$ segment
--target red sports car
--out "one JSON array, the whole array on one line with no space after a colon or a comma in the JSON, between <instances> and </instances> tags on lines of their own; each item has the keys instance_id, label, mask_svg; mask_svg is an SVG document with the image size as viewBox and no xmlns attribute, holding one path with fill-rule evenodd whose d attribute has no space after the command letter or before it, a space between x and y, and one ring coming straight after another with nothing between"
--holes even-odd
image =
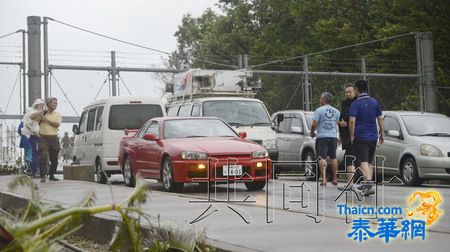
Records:
<instances>
[{"instance_id":1,"label":"red sports car","mask_svg":"<svg viewBox=\"0 0 450 252\"><path fill-rule=\"evenodd\" d=\"M177 191L183 188L184 183L196 182L202 184L213 182L226 183L230 181L237 182L244 182L248 190L261 190L272 175L271 163L265 148L255 143L245 139L245 133L238 134L226 123L218 118L200 117L166 117L151 119L132 136L123 138L120 143L119 160L126 186L134 186L136 173L140 173L143 177L161 180L166 191Z\"/></svg>"}]
</instances>

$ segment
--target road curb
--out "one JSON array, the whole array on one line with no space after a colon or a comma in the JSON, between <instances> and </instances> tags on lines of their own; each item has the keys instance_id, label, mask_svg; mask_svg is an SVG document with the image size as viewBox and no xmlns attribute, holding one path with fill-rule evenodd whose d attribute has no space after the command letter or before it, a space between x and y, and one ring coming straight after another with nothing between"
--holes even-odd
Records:
<instances>
[{"instance_id":1,"label":"road curb","mask_svg":"<svg viewBox=\"0 0 450 252\"><path fill-rule=\"evenodd\" d=\"M110 242L118 220L117 217L109 216L106 214L101 214L97 215L92 215L89 221L83 222L83 226L76 234L81 237L101 244L106 244ZM0 207L6 209L17 209L24 208L27 206L29 199L24 196L10 192L2 192L0 194ZM218 249L221 251L228 252L234 251L239 252L257 252L259 251L238 245L227 243L212 239L206 237L205 241L208 245ZM44 202L49 202L51 201L44 200Z\"/></svg>"}]
</instances>

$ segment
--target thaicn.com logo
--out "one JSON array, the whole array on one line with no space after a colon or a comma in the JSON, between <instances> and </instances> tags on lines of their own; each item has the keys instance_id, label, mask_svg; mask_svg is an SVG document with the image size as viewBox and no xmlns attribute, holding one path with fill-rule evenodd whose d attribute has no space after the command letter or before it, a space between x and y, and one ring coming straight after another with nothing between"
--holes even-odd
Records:
<instances>
[{"instance_id":1,"label":"thaicn.com logo","mask_svg":"<svg viewBox=\"0 0 450 252\"><path fill-rule=\"evenodd\" d=\"M406 241L411 240L426 240L426 228L434 224L445 213L439 207L442 202L442 198L439 192L433 191L428 191L424 192L418 191L410 195L407 201L406 207L394 206L387 207L357 206L350 206L343 204L337 205L339 215L351 216L352 220L351 225L351 230L347 233L347 237L359 242L363 242L372 239L381 239L388 243L394 239L402 239Z\"/></svg>"}]
</instances>

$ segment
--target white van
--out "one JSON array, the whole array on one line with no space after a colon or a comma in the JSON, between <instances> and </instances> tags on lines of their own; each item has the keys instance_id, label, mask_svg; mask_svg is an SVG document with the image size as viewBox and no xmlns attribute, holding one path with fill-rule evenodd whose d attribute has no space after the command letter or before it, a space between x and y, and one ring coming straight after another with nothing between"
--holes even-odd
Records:
<instances>
[{"instance_id":1,"label":"white van","mask_svg":"<svg viewBox=\"0 0 450 252\"><path fill-rule=\"evenodd\" d=\"M246 132L248 139L261 145L266 148L272 160L278 160L277 136L272 127L272 123L268 112L263 102L257 99L240 97L204 97L202 98L193 98L192 101L176 102L169 104L167 110L168 116L200 116L217 117L222 119L232 126L236 132Z\"/></svg>"},{"instance_id":2,"label":"white van","mask_svg":"<svg viewBox=\"0 0 450 252\"><path fill-rule=\"evenodd\" d=\"M125 136L124 129L138 129L147 121L151 118L165 116L166 113L160 98L148 97L128 96L130 97L112 97L96 101L91 103L85 107L80 118L79 124L73 125L73 131L75 135L74 144L73 159L76 163L93 165L95 167L96 181L100 183L106 183L107 177L112 174L121 173L118 160L119 144L120 140Z\"/></svg>"}]
</instances>

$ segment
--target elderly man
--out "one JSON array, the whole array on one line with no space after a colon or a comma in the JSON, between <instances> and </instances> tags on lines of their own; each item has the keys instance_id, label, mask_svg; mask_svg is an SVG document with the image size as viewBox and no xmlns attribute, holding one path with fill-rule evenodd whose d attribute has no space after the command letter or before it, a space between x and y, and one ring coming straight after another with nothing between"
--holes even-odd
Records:
<instances>
[{"instance_id":1,"label":"elderly man","mask_svg":"<svg viewBox=\"0 0 450 252\"><path fill-rule=\"evenodd\" d=\"M58 135L58 129L61 123L62 119L60 113L56 111L57 105L57 99L53 97L46 100L46 104L48 108L48 112L42 117L39 130L40 136L39 152L40 152L39 164L40 170L41 182L45 182L47 173L48 171L49 180L55 181L59 180L54 177L58 164L58 158L59 154L60 146ZM50 159L50 169L48 169L49 161Z\"/></svg>"},{"instance_id":2,"label":"elderly man","mask_svg":"<svg viewBox=\"0 0 450 252\"><path fill-rule=\"evenodd\" d=\"M316 156L319 160L319 167L322 177L321 187L327 185L326 169L327 165L326 159L327 161L328 156L332 163L332 171L333 177L332 184L337 186L337 176L338 162L336 158L337 141L338 125L340 114L339 110L330 105L332 104L333 98L332 94L325 92L321 94L320 103L321 107L317 108L314 113L311 129L311 137L315 138L316 134L315 132L317 128L317 137L315 146L316 152Z\"/></svg>"}]
</instances>

